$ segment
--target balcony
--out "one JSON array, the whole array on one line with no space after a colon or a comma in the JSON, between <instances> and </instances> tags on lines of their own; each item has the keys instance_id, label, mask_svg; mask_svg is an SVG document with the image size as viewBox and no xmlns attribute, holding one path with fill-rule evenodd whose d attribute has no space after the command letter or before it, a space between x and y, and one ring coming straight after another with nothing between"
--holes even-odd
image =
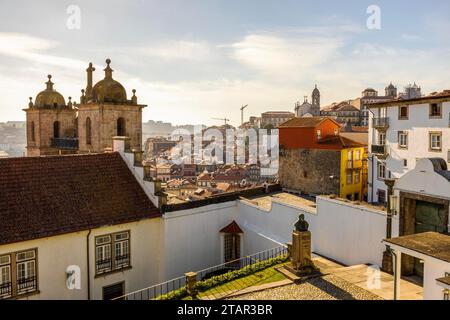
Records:
<instances>
[{"instance_id":1,"label":"balcony","mask_svg":"<svg viewBox=\"0 0 450 320\"><path fill-rule=\"evenodd\" d=\"M17 288L18 294L21 294L34 291L37 290L37 278L33 276L34 277L30 277L22 278L17 280Z\"/></svg>"},{"instance_id":2,"label":"balcony","mask_svg":"<svg viewBox=\"0 0 450 320\"><path fill-rule=\"evenodd\" d=\"M373 118L373 126L375 129L382 130L387 130L389 127L389 118Z\"/></svg>"},{"instance_id":3,"label":"balcony","mask_svg":"<svg viewBox=\"0 0 450 320\"><path fill-rule=\"evenodd\" d=\"M0 285L0 299L2 299L6 298L11 297L12 293L12 283L10 282L5 282L1 284Z\"/></svg>"},{"instance_id":4,"label":"balcony","mask_svg":"<svg viewBox=\"0 0 450 320\"><path fill-rule=\"evenodd\" d=\"M68 150L74 150L78 149L78 138L51 138L51 147L54 148Z\"/></svg>"},{"instance_id":5,"label":"balcony","mask_svg":"<svg viewBox=\"0 0 450 320\"><path fill-rule=\"evenodd\" d=\"M387 150L387 146L385 145L371 145L371 153L375 155L376 156L381 159L385 159L387 156L388 155Z\"/></svg>"}]
</instances>

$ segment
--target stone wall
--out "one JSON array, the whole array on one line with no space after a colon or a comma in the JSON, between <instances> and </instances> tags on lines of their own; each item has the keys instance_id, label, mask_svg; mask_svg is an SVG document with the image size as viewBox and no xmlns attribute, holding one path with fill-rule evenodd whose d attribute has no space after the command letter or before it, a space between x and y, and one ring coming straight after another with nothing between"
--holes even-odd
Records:
<instances>
[{"instance_id":1,"label":"stone wall","mask_svg":"<svg viewBox=\"0 0 450 320\"><path fill-rule=\"evenodd\" d=\"M284 149L280 154L280 163L279 178L281 186L287 190L297 191L306 194L339 194L340 186L340 151L313 149Z\"/></svg>"},{"instance_id":2,"label":"stone wall","mask_svg":"<svg viewBox=\"0 0 450 320\"><path fill-rule=\"evenodd\" d=\"M125 128L126 134L130 139L130 147L138 149L142 148L142 107L134 105L80 105L78 115L79 153L92 152L103 152L105 148L112 148L112 137L117 136L117 121L120 117L125 119ZM86 119L89 117L91 121L91 145L86 145Z\"/></svg>"}]
</instances>

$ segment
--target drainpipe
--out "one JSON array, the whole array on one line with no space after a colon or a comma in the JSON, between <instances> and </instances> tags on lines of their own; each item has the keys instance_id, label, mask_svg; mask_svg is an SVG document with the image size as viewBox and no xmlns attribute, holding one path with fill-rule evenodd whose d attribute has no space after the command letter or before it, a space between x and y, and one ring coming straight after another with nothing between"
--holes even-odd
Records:
<instances>
[{"instance_id":1,"label":"drainpipe","mask_svg":"<svg viewBox=\"0 0 450 320\"><path fill-rule=\"evenodd\" d=\"M394 273L394 300L398 300L397 294L398 280L398 276L396 275L398 259L397 260L397 255L393 249L388 246L387 247L387 251L393 256L394 260L394 264L393 269L395 270Z\"/></svg>"},{"instance_id":2,"label":"drainpipe","mask_svg":"<svg viewBox=\"0 0 450 320\"><path fill-rule=\"evenodd\" d=\"M87 248L87 300L90 300L90 253L89 238L91 233L91 229L90 228L86 238Z\"/></svg>"},{"instance_id":3,"label":"drainpipe","mask_svg":"<svg viewBox=\"0 0 450 320\"><path fill-rule=\"evenodd\" d=\"M374 183L373 185L374 177L374 167L375 163L374 162L375 158L372 153L371 150L367 150L370 152L371 156L369 157L372 163L371 182L370 180L371 188L371 201L373 204L374 196ZM367 105L367 110L371 113L372 113L374 119L375 115L374 113ZM374 141L374 135L372 135L372 145Z\"/></svg>"}]
</instances>

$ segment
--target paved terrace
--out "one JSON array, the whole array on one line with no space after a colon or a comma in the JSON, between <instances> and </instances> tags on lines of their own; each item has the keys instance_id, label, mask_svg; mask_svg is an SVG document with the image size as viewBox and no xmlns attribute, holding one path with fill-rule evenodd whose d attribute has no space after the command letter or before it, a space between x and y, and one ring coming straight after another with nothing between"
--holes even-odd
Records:
<instances>
[{"instance_id":1,"label":"paved terrace","mask_svg":"<svg viewBox=\"0 0 450 320\"><path fill-rule=\"evenodd\" d=\"M295 284L291 281L285 280L275 283L266 284L258 287L252 287L234 294L230 299L255 300L393 300L394 280L392 275L380 271L380 281L379 286L372 287L368 279L369 275L373 274L373 269L366 265L359 265L346 267L325 258L315 255L313 259L316 264L321 270L324 276L313 278L299 284ZM402 292L401 290L400 300L422 300L423 296L423 288L405 280L401 280Z\"/></svg>"}]
</instances>

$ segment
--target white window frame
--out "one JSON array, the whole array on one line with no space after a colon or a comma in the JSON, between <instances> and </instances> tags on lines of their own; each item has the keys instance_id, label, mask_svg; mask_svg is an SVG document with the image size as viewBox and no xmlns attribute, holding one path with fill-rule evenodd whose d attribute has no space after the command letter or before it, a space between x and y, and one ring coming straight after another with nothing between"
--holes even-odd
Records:
<instances>
[{"instance_id":1,"label":"white window frame","mask_svg":"<svg viewBox=\"0 0 450 320\"><path fill-rule=\"evenodd\" d=\"M382 180L386 179L386 165L384 163L380 162L378 162L377 171L377 175L378 179Z\"/></svg>"},{"instance_id":2,"label":"white window frame","mask_svg":"<svg viewBox=\"0 0 450 320\"><path fill-rule=\"evenodd\" d=\"M404 131L399 131L398 134L398 144L399 148L403 148L404 149L408 148L408 133ZM405 140L403 141L402 142L402 137Z\"/></svg>"},{"instance_id":3,"label":"white window frame","mask_svg":"<svg viewBox=\"0 0 450 320\"><path fill-rule=\"evenodd\" d=\"M430 150L435 151L441 151L442 149L442 133L438 132L431 132L429 137L430 141ZM437 139L433 140L434 137L439 139ZM432 145L437 144L434 146Z\"/></svg>"}]
</instances>

